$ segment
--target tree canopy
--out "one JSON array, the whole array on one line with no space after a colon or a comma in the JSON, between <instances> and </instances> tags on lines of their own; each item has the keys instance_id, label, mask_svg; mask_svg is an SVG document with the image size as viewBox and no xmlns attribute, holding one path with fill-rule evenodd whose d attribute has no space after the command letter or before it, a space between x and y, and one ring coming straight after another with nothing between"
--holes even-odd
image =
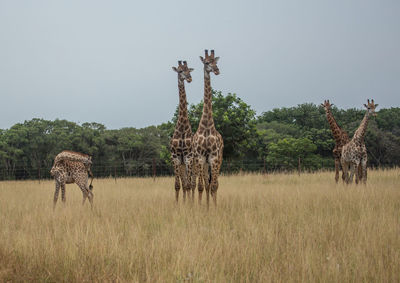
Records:
<instances>
[{"instance_id":1,"label":"tree canopy","mask_svg":"<svg viewBox=\"0 0 400 283\"><path fill-rule=\"evenodd\" d=\"M169 139L173 132L178 112L170 120L160 125L138 129L134 128L108 129L103 125L95 122L79 124L59 119L52 121L37 118L17 124L8 129L0 130L0 179L49 178L49 172L56 154L65 149L91 154L93 158L93 171L96 176L117 176L152 175L155 170L159 174L172 174L169 150ZM213 91L213 115L216 128L224 138L224 161L222 171L233 172L237 170L297 170L299 158L301 162L301 168L307 170L315 170L323 168L333 168L334 164L332 153L334 142L323 108L311 103L306 103L288 108L278 108L263 112L258 117L252 107L242 100L238 95L229 93L225 96L219 91ZM379 110L376 118L371 119L365 138L370 166L400 166L400 107ZM332 112L340 126L352 136L364 116L365 110L355 109L339 109L333 105ZM203 102L196 104L190 104L188 113L193 132L196 131L202 112Z\"/></svg>"}]
</instances>

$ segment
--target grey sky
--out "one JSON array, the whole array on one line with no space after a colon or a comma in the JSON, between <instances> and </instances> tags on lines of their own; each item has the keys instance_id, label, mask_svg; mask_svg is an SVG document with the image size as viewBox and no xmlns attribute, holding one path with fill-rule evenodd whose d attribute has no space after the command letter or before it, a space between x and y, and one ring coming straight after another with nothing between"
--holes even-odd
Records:
<instances>
[{"instance_id":1,"label":"grey sky","mask_svg":"<svg viewBox=\"0 0 400 283\"><path fill-rule=\"evenodd\" d=\"M138 127L159 124L171 119L178 102L177 76L171 69L179 59L187 60L190 67L194 68L192 83L186 85L188 103L198 103L203 97L203 73L199 55L203 55L204 49L215 49L216 55L220 56L219 67L222 74L211 77L213 89L236 93L260 113L278 107L288 107L307 102L319 103L327 98L342 108L361 107L367 98L373 98L382 107L400 106L400 1L187 1L80 1L22 1L0 0L0 128L8 128L14 124L37 117L51 120L58 118L78 122L97 122L105 124L107 128Z\"/></svg>"}]
</instances>

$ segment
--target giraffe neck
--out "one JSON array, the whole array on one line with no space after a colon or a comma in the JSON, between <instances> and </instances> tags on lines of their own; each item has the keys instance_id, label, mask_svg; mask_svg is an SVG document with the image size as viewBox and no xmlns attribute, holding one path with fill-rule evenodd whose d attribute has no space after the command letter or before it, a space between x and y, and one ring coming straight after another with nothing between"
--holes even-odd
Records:
<instances>
[{"instance_id":1,"label":"giraffe neck","mask_svg":"<svg viewBox=\"0 0 400 283\"><path fill-rule=\"evenodd\" d=\"M341 129L334 118L330 110L331 109L325 109L326 113L326 116L332 132L332 134L336 142L336 143L340 143L342 138L342 131Z\"/></svg>"},{"instance_id":2,"label":"giraffe neck","mask_svg":"<svg viewBox=\"0 0 400 283\"><path fill-rule=\"evenodd\" d=\"M214 127L214 123L212 113L212 93L211 86L210 75L204 68L204 102L202 116L200 122L201 126L202 125L206 128L210 128Z\"/></svg>"},{"instance_id":3,"label":"giraffe neck","mask_svg":"<svg viewBox=\"0 0 400 283\"><path fill-rule=\"evenodd\" d=\"M186 95L184 81L178 78L179 98L179 107L178 118L177 122L178 124L184 122L182 123L187 123L190 125L188 118L187 104L187 100Z\"/></svg>"},{"instance_id":4,"label":"giraffe neck","mask_svg":"<svg viewBox=\"0 0 400 283\"><path fill-rule=\"evenodd\" d=\"M357 142L363 142L364 140L364 138L368 124L369 118L369 114L368 109L360 125L356 131L354 135L353 140Z\"/></svg>"}]
</instances>

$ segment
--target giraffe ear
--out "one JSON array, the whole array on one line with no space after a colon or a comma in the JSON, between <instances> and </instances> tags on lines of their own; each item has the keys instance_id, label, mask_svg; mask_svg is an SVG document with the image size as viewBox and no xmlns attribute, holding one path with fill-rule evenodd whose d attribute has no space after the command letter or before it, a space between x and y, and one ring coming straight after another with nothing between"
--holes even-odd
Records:
<instances>
[{"instance_id":1,"label":"giraffe ear","mask_svg":"<svg viewBox=\"0 0 400 283\"><path fill-rule=\"evenodd\" d=\"M365 104L363 105L367 108L369 107Z\"/></svg>"},{"instance_id":2,"label":"giraffe ear","mask_svg":"<svg viewBox=\"0 0 400 283\"><path fill-rule=\"evenodd\" d=\"M172 69L176 72L178 72L178 69L176 67L172 67Z\"/></svg>"},{"instance_id":3,"label":"giraffe ear","mask_svg":"<svg viewBox=\"0 0 400 283\"><path fill-rule=\"evenodd\" d=\"M378 107L379 104L375 104L375 108Z\"/></svg>"},{"instance_id":4,"label":"giraffe ear","mask_svg":"<svg viewBox=\"0 0 400 283\"><path fill-rule=\"evenodd\" d=\"M201 56L199 56L202 63L203 62L204 64L204 58Z\"/></svg>"},{"instance_id":5,"label":"giraffe ear","mask_svg":"<svg viewBox=\"0 0 400 283\"><path fill-rule=\"evenodd\" d=\"M193 68L189 68L189 72L191 72L195 70Z\"/></svg>"},{"instance_id":6,"label":"giraffe ear","mask_svg":"<svg viewBox=\"0 0 400 283\"><path fill-rule=\"evenodd\" d=\"M216 57L214 58L215 62L216 64L220 58L221 57Z\"/></svg>"}]
</instances>

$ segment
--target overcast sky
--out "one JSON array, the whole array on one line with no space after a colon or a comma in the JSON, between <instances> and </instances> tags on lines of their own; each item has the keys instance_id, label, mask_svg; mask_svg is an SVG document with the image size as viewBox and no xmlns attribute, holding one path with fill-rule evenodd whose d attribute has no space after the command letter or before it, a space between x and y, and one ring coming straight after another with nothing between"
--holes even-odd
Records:
<instances>
[{"instance_id":1,"label":"overcast sky","mask_svg":"<svg viewBox=\"0 0 400 283\"><path fill-rule=\"evenodd\" d=\"M341 108L360 108L367 98L373 98L382 107L400 106L400 1L349 1L265 1L174 1L97 1L53 1L12 1L0 0L0 128L8 128L16 123L35 118L54 119L58 118L78 122L100 122L110 129L133 126L138 128L162 123L171 119L178 102L177 74L170 69L177 64L177 60L187 60L190 67L194 68L192 83L185 85L189 103L197 103L203 98L203 73L199 55L203 55L204 49L215 49L216 56L220 56L219 66L221 74L211 78L212 87L225 93L236 93L256 110L257 114L278 107L289 107L306 102L320 103L327 98Z\"/></svg>"}]
</instances>

